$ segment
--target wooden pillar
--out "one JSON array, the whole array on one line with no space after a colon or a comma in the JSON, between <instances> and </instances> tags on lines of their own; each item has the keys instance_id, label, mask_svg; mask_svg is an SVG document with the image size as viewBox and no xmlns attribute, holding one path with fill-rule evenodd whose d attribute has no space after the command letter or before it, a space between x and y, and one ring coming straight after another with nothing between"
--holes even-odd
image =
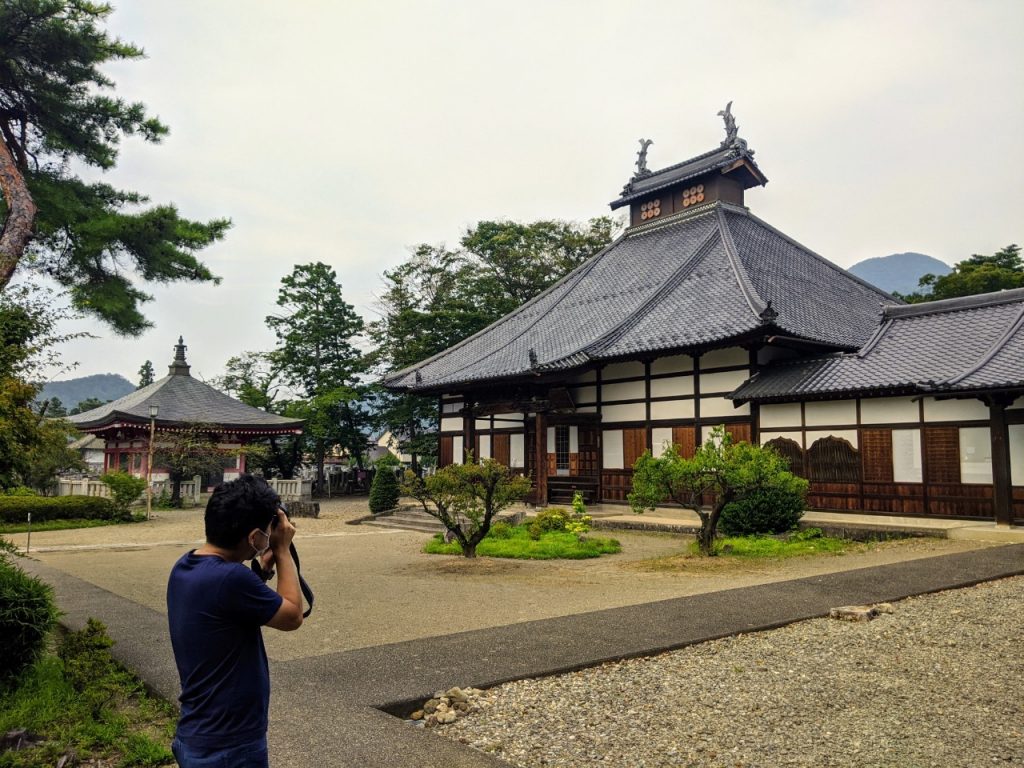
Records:
<instances>
[{"instance_id":1,"label":"wooden pillar","mask_svg":"<svg viewBox=\"0 0 1024 768\"><path fill-rule=\"evenodd\" d=\"M476 454L475 445L475 436L476 432L475 423L475 417L469 405L468 399L464 402L463 421L463 456L457 458L457 463L466 463L465 456L467 451L472 452L472 463L479 463L479 458Z\"/></svg>"},{"instance_id":2,"label":"wooden pillar","mask_svg":"<svg viewBox=\"0 0 1024 768\"><path fill-rule=\"evenodd\" d=\"M1011 481L1011 468L1009 446L1009 433L1006 416L1007 398L993 395L988 401L990 417L990 434L992 453L993 497L995 521L997 525L1011 525L1013 517L1013 503Z\"/></svg>"},{"instance_id":3,"label":"wooden pillar","mask_svg":"<svg viewBox=\"0 0 1024 768\"><path fill-rule=\"evenodd\" d=\"M536 503L538 507L547 505L547 476L548 472L547 459L547 427L546 420L543 414L538 412L536 416L535 451L535 473Z\"/></svg>"}]
</instances>

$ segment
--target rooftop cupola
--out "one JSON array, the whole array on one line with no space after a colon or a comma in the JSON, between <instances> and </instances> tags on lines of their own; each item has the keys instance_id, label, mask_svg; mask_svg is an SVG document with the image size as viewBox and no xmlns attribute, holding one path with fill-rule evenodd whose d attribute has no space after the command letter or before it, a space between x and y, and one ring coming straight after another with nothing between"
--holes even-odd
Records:
<instances>
[{"instance_id":1,"label":"rooftop cupola","mask_svg":"<svg viewBox=\"0 0 1024 768\"><path fill-rule=\"evenodd\" d=\"M640 149L637 154L636 171L623 188L621 196L610 204L612 210L630 205L630 226L636 226L722 201L742 206L744 202L744 190L754 186L764 186L768 181L753 159L754 151L749 148L746 141L738 136L738 128L729 104L717 114L724 119L726 136L718 147L708 152L654 172L647 168L647 151L654 141L640 138Z\"/></svg>"},{"instance_id":2,"label":"rooftop cupola","mask_svg":"<svg viewBox=\"0 0 1024 768\"><path fill-rule=\"evenodd\" d=\"M178 344L174 346L175 356L169 368L169 375L175 375L190 376L190 366L186 363L185 352L187 347L183 342L183 337L179 336Z\"/></svg>"}]
</instances>

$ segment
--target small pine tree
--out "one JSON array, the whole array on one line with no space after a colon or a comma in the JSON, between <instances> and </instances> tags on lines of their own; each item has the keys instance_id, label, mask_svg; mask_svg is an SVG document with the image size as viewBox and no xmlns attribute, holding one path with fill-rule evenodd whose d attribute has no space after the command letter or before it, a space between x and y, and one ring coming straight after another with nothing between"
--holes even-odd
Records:
<instances>
[{"instance_id":1,"label":"small pine tree","mask_svg":"<svg viewBox=\"0 0 1024 768\"><path fill-rule=\"evenodd\" d=\"M400 488L394 470L398 463L392 456L386 456L377 462L376 468L369 495L369 510L375 514L397 507L400 496Z\"/></svg>"},{"instance_id":2,"label":"small pine tree","mask_svg":"<svg viewBox=\"0 0 1024 768\"><path fill-rule=\"evenodd\" d=\"M139 378L139 383L136 389L140 389L153 383L155 374L153 365L150 360L146 360L140 368L138 372Z\"/></svg>"}]
</instances>

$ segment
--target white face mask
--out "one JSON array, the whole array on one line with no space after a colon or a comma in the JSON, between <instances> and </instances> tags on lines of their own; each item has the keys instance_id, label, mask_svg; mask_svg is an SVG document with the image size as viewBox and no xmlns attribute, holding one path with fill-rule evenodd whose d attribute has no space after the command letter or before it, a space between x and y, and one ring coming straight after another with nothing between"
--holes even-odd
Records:
<instances>
[{"instance_id":1,"label":"white face mask","mask_svg":"<svg viewBox=\"0 0 1024 768\"><path fill-rule=\"evenodd\" d=\"M257 548L250 538L249 544L253 547L254 551L253 558L260 558L267 552L270 547L270 536L264 531L260 530L257 532L261 534L267 539L266 544L262 549Z\"/></svg>"}]
</instances>

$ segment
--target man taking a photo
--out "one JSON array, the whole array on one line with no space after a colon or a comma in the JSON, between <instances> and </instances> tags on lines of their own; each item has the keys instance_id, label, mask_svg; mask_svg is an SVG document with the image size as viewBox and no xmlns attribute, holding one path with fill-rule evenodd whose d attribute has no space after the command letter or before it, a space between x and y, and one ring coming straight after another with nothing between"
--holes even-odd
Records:
<instances>
[{"instance_id":1,"label":"man taking a photo","mask_svg":"<svg viewBox=\"0 0 1024 768\"><path fill-rule=\"evenodd\" d=\"M181 713L172 750L181 768L197 768L220 765L242 768L268 768L267 735L270 685L268 663L261 631L263 624L282 631L297 630L304 620L298 571L289 549L296 530L281 507L279 497L264 479L244 474L238 479L216 487L205 510L206 543L182 556L171 570L167 592L168 617L172 644L181 683ZM258 558L268 579L277 571L277 591L272 589L243 561Z\"/></svg>"}]
</instances>

